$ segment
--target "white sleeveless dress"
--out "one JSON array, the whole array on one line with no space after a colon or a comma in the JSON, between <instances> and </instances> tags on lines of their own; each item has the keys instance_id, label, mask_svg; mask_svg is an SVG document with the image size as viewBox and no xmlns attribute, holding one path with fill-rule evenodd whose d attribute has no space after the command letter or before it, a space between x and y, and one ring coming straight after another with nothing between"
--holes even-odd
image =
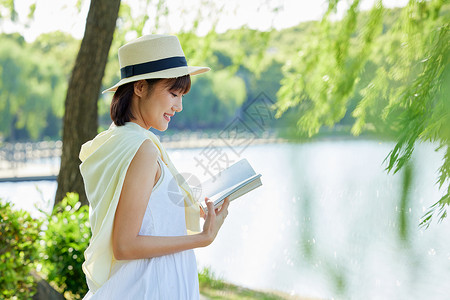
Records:
<instances>
[{"instance_id":1,"label":"white sleeveless dress","mask_svg":"<svg viewBox=\"0 0 450 300\"><path fill-rule=\"evenodd\" d=\"M95 294L89 291L83 299L95 300L100 299L134 300L147 299L199 299L199 288L197 266L193 249L153 258L122 261L114 261L110 278ZM163 161L158 156L158 161L161 167L161 175L151 194L142 223L139 234L150 236L179 236L187 234L185 220L185 207L174 203L168 195L174 190L174 177Z\"/></svg>"}]
</instances>

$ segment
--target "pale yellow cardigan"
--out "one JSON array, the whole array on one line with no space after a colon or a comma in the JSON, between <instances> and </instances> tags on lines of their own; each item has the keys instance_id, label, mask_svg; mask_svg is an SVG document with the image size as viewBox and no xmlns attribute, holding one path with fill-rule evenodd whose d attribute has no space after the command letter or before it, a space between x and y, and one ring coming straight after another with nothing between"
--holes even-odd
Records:
<instances>
[{"instance_id":1,"label":"pale yellow cardigan","mask_svg":"<svg viewBox=\"0 0 450 300\"><path fill-rule=\"evenodd\" d=\"M94 293L108 280L114 259L112 247L112 230L115 213L128 167L139 148L145 140L150 139L159 150L162 159L176 179L182 178L172 163L164 148L157 137L151 132L134 123L129 122L122 126L111 125L109 129L99 134L92 140L87 142L82 146L79 157L82 162L80 168L90 206L90 212L89 216L92 234L90 244L84 253L85 261L82 265L90 291ZM192 195L192 191L184 180L178 183L185 196L185 205L186 227L189 233L200 232L200 217L198 204Z\"/></svg>"}]
</instances>

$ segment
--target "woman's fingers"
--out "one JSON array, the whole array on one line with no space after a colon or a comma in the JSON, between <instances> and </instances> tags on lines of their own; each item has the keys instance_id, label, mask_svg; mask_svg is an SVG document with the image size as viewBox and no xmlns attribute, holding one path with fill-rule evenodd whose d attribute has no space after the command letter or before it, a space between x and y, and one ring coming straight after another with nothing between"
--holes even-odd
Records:
<instances>
[{"instance_id":1,"label":"woman's fingers","mask_svg":"<svg viewBox=\"0 0 450 300\"><path fill-rule=\"evenodd\" d=\"M206 197L205 198L205 202L207 206L208 211L208 215L209 213L214 211L214 206L213 201Z\"/></svg>"},{"instance_id":2,"label":"woman's fingers","mask_svg":"<svg viewBox=\"0 0 450 300\"><path fill-rule=\"evenodd\" d=\"M224 202L222 206L221 210L224 209L228 209L228 207L230 203L229 197L228 197L224 199Z\"/></svg>"},{"instance_id":3,"label":"woman's fingers","mask_svg":"<svg viewBox=\"0 0 450 300\"><path fill-rule=\"evenodd\" d=\"M229 197L225 198L222 204L219 208L215 208L214 205L213 200L212 202L209 198L205 197L205 202L207 206L208 210L208 214L209 216L210 212L214 212L215 217L216 216L223 215L223 219L224 218L228 215L228 207L230 202Z\"/></svg>"},{"instance_id":4,"label":"woman's fingers","mask_svg":"<svg viewBox=\"0 0 450 300\"><path fill-rule=\"evenodd\" d=\"M206 220L210 220L212 218L214 219L216 215L216 213L214 209L214 205L213 201L206 197L205 198L205 202L207 206L207 213L205 221Z\"/></svg>"},{"instance_id":5,"label":"woman's fingers","mask_svg":"<svg viewBox=\"0 0 450 300\"><path fill-rule=\"evenodd\" d=\"M220 208L219 213L224 212L225 214L229 213L227 212L230 201L228 197L224 199L223 203ZM216 213L217 215L217 212Z\"/></svg>"},{"instance_id":6,"label":"woman's fingers","mask_svg":"<svg viewBox=\"0 0 450 300\"><path fill-rule=\"evenodd\" d=\"M228 214L228 207L230 201L228 197L224 199L221 207L216 209L213 202L209 198L205 197L205 201L208 210L207 214L203 228L203 233L205 233L208 238L210 244L215 238L224 221Z\"/></svg>"}]
</instances>

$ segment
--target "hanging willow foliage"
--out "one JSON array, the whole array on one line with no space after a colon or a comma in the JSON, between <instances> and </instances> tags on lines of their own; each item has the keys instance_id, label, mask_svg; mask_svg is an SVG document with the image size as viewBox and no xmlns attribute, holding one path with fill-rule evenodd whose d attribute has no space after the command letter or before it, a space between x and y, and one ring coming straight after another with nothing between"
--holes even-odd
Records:
<instances>
[{"instance_id":1,"label":"hanging willow foliage","mask_svg":"<svg viewBox=\"0 0 450 300\"><path fill-rule=\"evenodd\" d=\"M445 151L437 182L441 188L447 184L446 194L422 217L421 225L427 227L436 214L440 221L447 216L446 210L450 202L450 189L448 185L450 177L450 77L449 63L450 45L449 23L450 7L444 0L422 1L411 1L403 8L399 18L393 21L389 13L383 6L382 1L377 1L371 11L363 14L359 10L359 0L353 1L342 20L338 21L331 20L337 9L338 0L330 1L328 9L306 46L298 50L298 55L286 62L276 105L277 113L275 117L279 117L290 108L298 108L300 113L296 124L299 133L310 136L316 135L323 126L333 126L350 113L355 119L351 131L356 136L366 130L394 137L397 143L386 159L388 163L387 170L394 173L400 170L410 159L416 143L426 141L438 144L437 148ZM354 98L358 100L355 108L349 111L349 101Z\"/></svg>"}]
</instances>

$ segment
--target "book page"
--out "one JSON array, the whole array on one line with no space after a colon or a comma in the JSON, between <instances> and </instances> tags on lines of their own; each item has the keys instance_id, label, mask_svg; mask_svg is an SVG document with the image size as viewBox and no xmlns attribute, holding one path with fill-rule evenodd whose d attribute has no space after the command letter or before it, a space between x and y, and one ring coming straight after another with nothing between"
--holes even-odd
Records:
<instances>
[{"instance_id":1,"label":"book page","mask_svg":"<svg viewBox=\"0 0 450 300\"><path fill-rule=\"evenodd\" d=\"M222 192L246 180L256 174L255 172L246 159L242 159L228 168L222 171L213 177L206 181L201 184L202 191L200 200L204 203L204 198L206 197L210 198L217 194Z\"/></svg>"},{"instance_id":2,"label":"book page","mask_svg":"<svg viewBox=\"0 0 450 300\"><path fill-rule=\"evenodd\" d=\"M262 185L260 178L262 174L256 174L251 166L246 159L242 159L228 168L222 171L212 178L201 184L201 190L202 190L200 199L198 199L205 213L207 210L204 200L206 196L213 201L216 208L221 205L223 199L229 196L229 200L233 200L258 187Z\"/></svg>"}]
</instances>

